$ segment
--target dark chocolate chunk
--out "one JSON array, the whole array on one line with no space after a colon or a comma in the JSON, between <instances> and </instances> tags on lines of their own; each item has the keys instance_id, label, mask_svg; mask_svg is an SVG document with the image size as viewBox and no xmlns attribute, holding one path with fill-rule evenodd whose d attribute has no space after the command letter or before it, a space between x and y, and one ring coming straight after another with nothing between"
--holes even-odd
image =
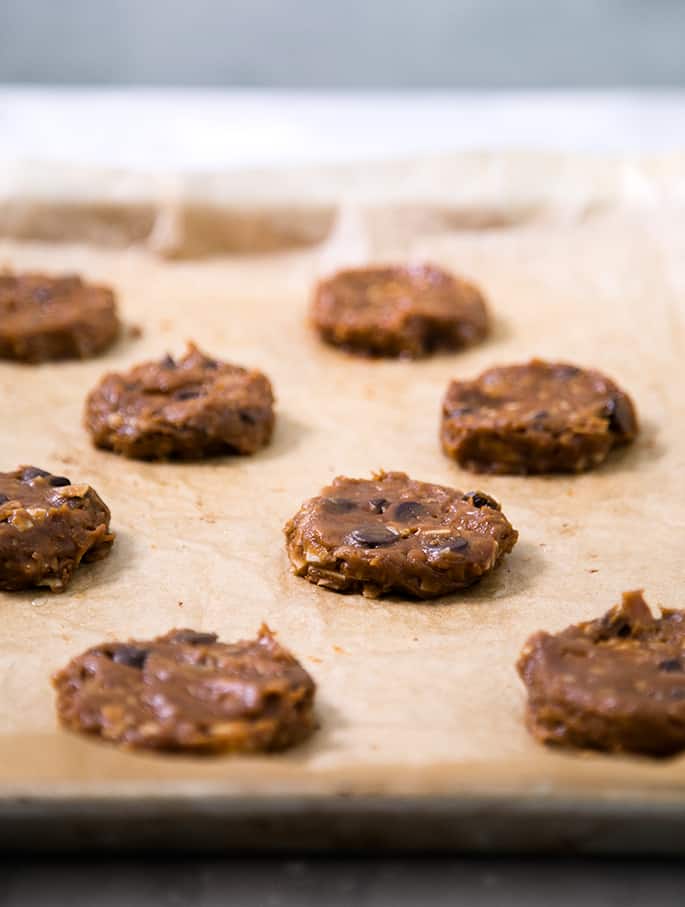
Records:
<instances>
[{"instance_id":1,"label":"dark chocolate chunk","mask_svg":"<svg viewBox=\"0 0 685 907\"><path fill-rule=\"evenodd\" d=\"M386 499L382 497L374 498L369 500L369 507L371 511L375 513L380 514L384 513L388 506L390 502Z\"/></svg>"},{"instance_id":2,"label":"dark chocolate chunk","mask_svg":"<svg viewBox=\"0 0 685 907\"><path fill-rule=\"evenodd\" d=\"M28 467L23 470L21 477L21 481L30 481L35 478L42 477L48 477L52 475L49 472L36 467Z\"/></svg>"},{"instance_id":3,"label":"dark chocolate chunk","mask_svg":"<svg viewBox=\"0 0 685 907\"><path fill-rule=\"evenodd\" d=\"M386 546L393 543L399 538L399 534L394 530L389 527L378 525L372 525L358 528L351 532L348 538L349 543L370 548Z\"/></svg>"},{"instance_id":4,"label":"dark chocolate chunk","mask_svg":"<svg viewBox=\"0 0 685 907\"><path fill-rule=\"evenodd\" d=\"M112 660L118 664L133 668L142 669L149 652L147 649L143 649L132 645L121 645L112 653Z\"/></svg>"},{"instance_id":5,"label":"dark chocolate chunk","mask_svg":"<svg viewBox=\"0 0 685 907\"><path fill-rule=\"evenodd\" d=\"M48 302L52 299L52 295L51 290L47 287L41 287L36 288L33 292L33 297L38 304L43 304Z\"/></svg>"},{"instance_id":6,"label":"dark chocolate chunk","mask_svg":"<svg viewBox=\"0 0 685 907\"><path fill-rule=\"evenodd\" d=\"M632 409L629 403L625 397L617 395L611 398L606 404L604 410L604 415L608 419L610 430L618 434L628 434L633 430L634 422Z\"/></svg>"},{"instance_id":7,"label":"dark chocolate chunk","mask_svg":"<svg viewBox=\"0 0 685 907\"><path fill-rule=\"evenodd\" d=\"M48 484L53 487L57 487L68 486L72 484L70 479L64 476L60 476L52 475L48 480Z\"/></svg>"},{"instance_id":8,"label":"dark chocolate chunk","mask_svg":"<svg viewBox=\"0 0 685 907\"><path fill-rule=\"evenodd\" d=\"M183 401L184 400L194 399L201 396L201 390L194 388L180 388L174 395L175 399Z\"/></svg>"},{"instance_id":9,"label":"dark chocolate chunk","mask_svg":"<svg viewBox=\"0 0 685 907\"><path fill-rule=\"evenodd\" d=\"M356 509L357 505L355 502L349 499L341 497L330 497L325 500L325 506L326 510L332 513L346 513Z\"/></svg>"},{"instance_id":10,"label":"dark chocolate chunk","mask_svg":"<svg viewBox=\"0 0 685 907\"><path fill-rule=\"evenodd\" d=\"M571 378L576 376L581 372L580 368L572 365L561 364L556 367L556 372L559 377L564 378Z\"/></svg>"},{"instance_id":11,"label":"dark chocolate chunk","mask_svg":"<svg viewBox=\"0 0 685 907\"><path fill-rule=\"evenodd\" d=\"M427 508L419 502L415 501L402 501L396 506L394 515L396 520L403 522L413 520L427 514Z\"/></svg>"},{"instance_id":12,"label":"dark chocolate chunk","mask_svg":"<svg viewBox=\"0 0 685 907\"><path fill-rule=\"evenodd\" d=\"M481 508L485 506L495 509L499 509L498 503L492 498L480 492L468 492L465 497L467 498L471 498L473 505L478 508Z\"/></svg>"},{"instance_id":13,"label":"dark chocolate chunk","mask_svg":"<svg viewBox=\"0 0 685 907\"><path fill-rule=\"evenodd\" d=\"M463 552L468 548L468 541L462 537L429 536L425 539L423 545L433 551L442 551Z\"/></svg>"},{"instance_id":14,"label":"dark chocolate chunk","mask_svg":"<svg viewBox=\"0 0 685 907\"><path fill-rule=\"evenodd\" d=\"M658 665L658 669L667 672L683 672L683 663L677 658L672 658L661 661Z\"/></svg>"},{"instance_id":15,"label":"dark chocolate chunk","mask_svg":"<svg viewBox=\"0 0 685 907\"><path fill-rule=\"evenodd\" d=\"M248 411L240 411L239 416L240 419L244 424L253 425L257 423L257 421L253 414Z\"/></svg>"},{"instance_id":16,"label":"dark chocolate chunk","mask_svg":"<svg viewBox=\"0 0 685 907\"><path fill-rule=\"evenodd\" d=\"M544 409L541 409L534 414L534 418L537 419L543 419L549 416L549 411Z\"/></svg>"},{"instance_id":17,"label":"dark chocolate chunk","mask_svg":"<svg viewBox=\"0 0 685 907\"><path fill-rule=\"evenodd\" d=\"M6 494L0 493L0 505L1 505L5 503L9 500L9 498Z\"/></svg>"},{"instance_id":18,"label":"dark chocolate chunk","mask_svg":"<svg viewBox=\"0 0 685 907\"><path fill-rule=\"evenodd\" d=\"M173 357L168 353L163 358L161 363L162 367L169 369L176 369L176 363Z\"/></svg>"},{"instance_id":19,"label":"dark chocolate chunk","mask_svg":"<svg viewBox=\"0 0 685 907\"><path fill-rule=\"evenodd\" d=\"M194 645L209 645L215 643L218 638L216 634L198 632L190 630L181 630L174 633L170 641L176 643L184 643Z\"/></svg>"}]
</instances>

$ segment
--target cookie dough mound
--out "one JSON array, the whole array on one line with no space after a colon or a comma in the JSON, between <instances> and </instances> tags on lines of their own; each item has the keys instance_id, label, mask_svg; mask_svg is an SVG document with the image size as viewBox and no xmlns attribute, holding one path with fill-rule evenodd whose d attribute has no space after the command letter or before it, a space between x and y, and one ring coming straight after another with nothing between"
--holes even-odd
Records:
<instances>
[{"instance_id":1,"label":"cookie dough mound","mask_svg":"<svg viewBox=\"0 0 685 907\"><path fill-rule=\"evenodd\" d=\"M488 331L488 320L485 302L478 289L465 281L435 266L427 265L368 267L341 271L319 283L315 290L310 317L324 341L355 353L376 356L418 358L439 350L454 350L481 340Z\"/></svg>"},{"instance_id":2,"label":"cookie dough mound","mask_svg":"<svg viewBox=\"0 0 685 907\"><path fill-rule=\"evenodd\" d=\"M618 752L629 752L660 756L670 755L685 749L685 610L664 610L660 619L652 615L641 594L637 591L625 593L621 605L614 607L601 618L570 627L554 635L539 631L528 640L518 661L518 671L528 690L527 724L532 734L545 743Z\"/></svg>"},{"instance_id":3,"label":"cookie dough mound","mask_svg":"<svg viewBox=\"0 0 685 907\"><path fill-rule=\"evenodd\" d=\"M32 363L72 358L85 359L96 355L111 345L119 333L120 327L113 291L107 287L85 283L77 276L53 277L38 273L13 274L0 272L0 357Z\"/></svg>"},{"instance_id":4,"label":"cookie dough mound","mask_svg":"<svg viewBox=\"0 0 685 907\"><path fill-rule=\"evenodd\" d=\"M390 592L413 598L430 599L467 587L494 569L515 544L518 535L493 499L480 492L463 493L452 488L412 480L403 472L379 472L370 480L338 477L316 497L307 501L285 527L288 554L296 575L337 592L360 592L371 599Z\"/></svg>"},{"instance_id":5,"label":"cookie dough mound","mask_svg":"<svg viewBox=\"0 0 685 907\"><path fill-rule=\"evenodd\" d=\"M600 371L582 369L565 363L551 363L535 359L526 364L491 368L472 381L451 381L442 408L441 440L444 451L464 468L479 472L498 474L526 474L585 471L602 463L614 447L632 442L638 431L636 413L630 397Z\"/></svg>"},{"instance_id":6,"label":"cookie dough mound","mask_svg":"<svg viewBox=\"0 0 685 907\"><path fill-rule=\"evenodd\" d=\"M179 628L153 640L103 643L76 657L52 679L57 692L57 711L60 722L71 730L97 735L106 740L137 749L247 753L283 749L306 739L316 727L313 711L315 683L291 653L279 644L266 626L262 626L256 640L228 644L217 642L217 635Z\"/></svg>"},{"instance_id":7,"label":"cookie dough mound","mask_svg":"<svg viewBox=\"0 0 685 907\"><path fill-rule=\"evenodd\" d=\"M0 590L16 591L44 585L57 593L66 588L80 562L101 559L109 553L114 537L110 530L110 511L95 491L87 484L74 484L66 477L53 474L33 466L22 466L12 472L0 474Z\"/></svg>"},{"instance_id":8,"label":"cookie dough mound","mask_svg":"<svg viewBox=\"0 0 685 907\"><path fill-rule=\"evenodd\" d=\"M228 453L252 454L269 442L274 426L274 398L269 379L260 372L217 361L199 350L194 344L189 344L185 356L176 362L169 354L161 362L146 362L125 373L108 373L86 399L85 422L95 445L132 458L157 460L170 458L195 459Z\"/></svg>"}]
</instances>

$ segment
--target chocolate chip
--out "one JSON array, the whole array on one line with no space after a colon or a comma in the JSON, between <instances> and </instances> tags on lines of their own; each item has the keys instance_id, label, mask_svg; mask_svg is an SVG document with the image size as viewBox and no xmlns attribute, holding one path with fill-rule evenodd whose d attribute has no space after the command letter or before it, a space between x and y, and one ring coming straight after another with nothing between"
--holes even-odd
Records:
<instances>
[{"instance_id":1,"label":"chocolate chip","mask_svg":"<svg viewBox=\"0 0 685 907\"><path fill-rule=\"evenodd\" d=\"M173 636L172 641L176 643L184 643L192 645L207 645L215 643L218 638L216 634L198 632L191 630L179 630Z\"/></svg>"},{"instance_id":2,"label":"chocolate chip","mask_svg":"<svg viewBox=\"0 0 685 907\"><path fill-rule=\"evenodd\" d=\"M204 363L205 368L210 370L214 370L218 368L219 363L215 360L210 358L205 358Z\"/></svg>"},{"instance_id":3,"label":"chocolate chip","mask_svg":"<svg viewBox=\"0 0 685 907\"><path fill-rule=\"evenodd\" d=\"M403 501L398 504L395 509L395 519L402 522L416 519L427 514L427 510L425 506L419 502L415 501Z\"/></svg>"},{"instance_id":4,"label":"chocolate chip","mask_svg":"<svg viewBox=\"0 0 685 907\"><path fill-rule=\"evenodd\" d=\"M580 373L580 369L578 367L570 365L561 365L556 368L556 375L561 378L568 379L577 375Z\"/></svg>"},{"instance_id":5,"label":"chocolate chip","mask_svg":"<svg viewBox=\"0 0 685 907\"><path fill-rule=\"evenodd\" d=\"M460 407L450 410L450 416L457 417L463 415L467 415L473 413L473 408L468 406Z\"/></svg>"},{"instance_id":6,"label":"chocolate chip","mask_svg":"<svg viewBox=\"0 0 685 907\"><path fill-rule=\"evenodd\" d=\"M5 503L9 500L9 498L6 494L0 493L0 505L1 505Z\"/></svg>"},{"instance_id":7,"label":"chocolate chip","mask_svg":"<svg viewBox=\"0 0 685 907\"><path fill-rule=\"evenodd\" d=\"M610 431L620 434L627 434L631 432L634 423L632 409L626 397L622 395L616 395L607 401L602 414L608 419Z\"/></svg>"},{"instance_id":8,"label":"chocolate chip","mask_svg":"<svg viewBox=\"0 0 685 907\"><path fill-rule=\"evenodd\" d=\"M382 497L374 498L369 500L368 504L371 511L375 513L380 514L384 513L390 503L388 500Z\"/></svg>"},{"instance_id":9,"label":"chocolate chip","mask_svg":"<svg viewBox=\"0 0 685 907\"><path fill-rule=\"evenodd\" d=\"M176 369L176 363L174 359L171 355L167 353L161 362L161 366L168 369Z\"/></svg>"},{"instance_id":10,"label":"chocolate chip","mask_svg":"<svg viewBox=\"0 0 685 907\"><path fill-rule=\"evenodd\" d=\"M534 413L534 418L537 419L543 419L549 416L549 411L544 409L543 409Z\"/></svg>"},{"instance_id":11,"label":"chocolate chip","mask_svg":"<svg viewBox=\"0 0 685 907\"><path fill-rule=\"evenodd\" d=\"M68 486L72 484L70 479L64 476L58 476L52 475L48 480L48 484L53 487L57 487Z\"/></svg>"},{"instance_id":12,"label":"chocolate chip","mask_svg":"<svg viewBox=\"0 0 685 907\"><path fill-rule=\"evenodd\" d=\"M149 652L149 650L130 645L121 645L113 652L112 659L116 663L133 668L142 669Z\"/></svg>"},{"instance_id":13,"label":"chocolate chip","mask_svg":"<svg viewBox=\"0 0 685 907\"><path fill-rule=\"evenodd\" d=\"M449 551L454 552L461 552L467 549L469 544L465 538L459 536L448 538L441 536L430 536L424 540L424 546L429 548L433 551L445 552Z\"/></svg>"},{"instance_id":14,"label":"chocolate chip","mask_svg":"<svg viewBox=\"0 0 685 907\"><path fill-rule=\"evenodd\" d=\"M325 499L324 506L327 511L333 513L346 513L356 509L357 505L354 501L344 498L330 497Z\"/></svg>"},{"instance_id":15,"label":"chocolate chip","mask_svg":"<svg viewBox=\"0 0 685 907\"><path fill-rule=\"evenodd\" d=\"M52 299L52 293L50 289L46 287L39 287L34 290L33 295L33 299L40 304L46 303Z\"/></svg>"},{"instance_id":16,"label":"chocolate chip","mask_svg":"<svg viewBox=\"0 0 685 907\"><path fill-rule=\"evenodd\" d=\"M175 399L180 400L187 400L197 398L201 396L201 391L197 389L191 388L180 388L174 395Z\"/></svg>"},{"instance_id":17,"label":"chocolate chip","mask_svg":"<svg viewBox=\"0 0 685 907\"><path fill-rule=\"evenodd\" d=\"M471 499L473 504L476 508L481 508L485 506L498 510L500 505L492 498L480 492L468 492L465 496L466 500Z\"/></svg>"},{"instance_id":18,"label":"chocolate chip","mask_svg":"<svg viewBox=\"0 0 685 907\"><path fill-rule=\"evenodd\" d=\"M42 477L48 477L52 475L49 472L35 467L28 467L23 470L21 477L21 481L25 482L30 481L35 478Z\"/></svg>"},{"instance_id":19,"label":"chocolate chip","mask_svg":"<svg viewBox=\"0 0 685 907\"><path fill-rule=\"evenodd\" d=\"M631 626L627 623L623 623L614 628L615 635L622 638L625 638L631 635Z\"/></svg>"},{"instance_id":20,"label":"chocolate chip","mask_svg":"<svg viewBox=\"0 0 685 907\"><path fill-rule=\"evenodd\" d=\"M347 539L349 543L369 548L382 547L393 543L399 538L399 534L394 530L389 527L379 525L377 526L368 526L358 528L351 532Z\"/></svg>"},{"instance_id":21,"label":"chocolate chip","mask_svg":"<svg viewBox=\"0 0 685 907\"><path fill-rule=\"evenodd\" d=\"M683 666L680 660L676 658L670 658L672 659L667 659L659 663L658 666L659 670L667 672L683 672Z\"/></svg>"},{"instance_id":22,"label":"chocolate chip","mask_svg":"<svg viewBox=\"0 0 685 907\"><path fill-rule=\"evenodd\" d=\"M250 412L246 411L240 411L239 416L240 420L245 424L253 425L256 424L256 420L254 416Z\"/></svg>"}]
</instances>

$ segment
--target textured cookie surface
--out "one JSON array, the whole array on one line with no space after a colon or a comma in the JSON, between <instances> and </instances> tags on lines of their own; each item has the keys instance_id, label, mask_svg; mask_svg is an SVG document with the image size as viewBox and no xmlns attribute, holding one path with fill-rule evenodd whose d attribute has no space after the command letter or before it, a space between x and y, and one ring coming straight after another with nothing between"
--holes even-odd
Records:
<instances>
[{"instance_id":1,"label":"textured cookie surface","mask_svg":"<svg viewBox=\"0 0 685 907\"><path fill-rule=\"evenodd\" d=\"M194 459L227 453L252 454L270 441L274 423L273 394L269 380L259 371L249 370L214 359L190 344L184 357L177 361L168 355L160 362L146 362L125 373L109 373L88 396L85 412L85 422L96 446L133 458L146 459Z\"/></svg>"},{"instance_id":2,"label":"textured cookie surface","mask_svg":"<svg viewBox=\"0 0 685 907\"><path fill-rule=\"evenodd\" d=\"M12 472L0 474L0 590L15 591L43 585L55 591L64 591L80 561L96 560L108 555L114 537L110 530L110 512L96 492L87 484L72 484L68 477L55 475L33 466L23 466Z\"/></svg>"},{"instance_id":3,"label":"textured cookie surface","mask_svg":"<svg viewBox=\"0 0 685 907\"><path fill-rule=\"evenodd\" d=\"M685 748L685 610L664 610L660 618L652 615L640 592L624 593L622 604L611 609L602 618L570 627L554 635L542 632L533 635L525 645L517 666L528 692L527 723L533 735L545 743L618 752L670 755Z\"/></svg>"},{"instance_id":4,"label":"textured cookie surface","mask_svg":"<svg viewBox=\"0 0 685 907\"><path fill-rule=\"evenodd\" d=\"M471 381L452 381L447 391L442 408L441 440L444 451L463 467L477 472L521 474L583 471L598 465L605 460L612 448L631 442L637 436L638 426L634 406L629 396L610 379L598 371L582 369L570 364L533 360L526 364L492 368Z\"/></svg>"},{"instance_id":5,"label":"textured cookie surface","mask_svg":"<svg viewBox=\"0 0 685 907\"><path fill-rule=\"evenodd\" d=\"M116 338L120 329L114 293L107 287L85 283L77 276L53 277L38 273L0 273L0 357L33 363L70 358L88 358L105 350Z\"/></svg>"},{"instance_id":6,"label":"textured cookie surface","mask_svg":"<svg viewBox=\"0 0 685 907\"><path fill-rule=\"evenodd\" d=\"M76 657L52 679L57 692L57 713L61 723L69 729L95 735L130 748L190 751L256 752L283 749L304 740L315 728L313 709L315 683L289 651L285 650L264 625L255 640L226 644L217 641L217 635L179 628L153 640L103 643Z\"/></svg>"},{"instance_id":7,"label":"textured cookie surface","mask_svg":"<svg viewBox=\"0 0 685 907\"><path fill-rule=\"evenodd\" d=\"M356 353L377 356L418 358L439 350L453 350L479 341L487 334L488 320L485 302L478 289L460 278L432 265L373 267L344 270L320 282L315 290L311 311L312 322L322 338L327 342Z\"/></svg>"},{"instance_id":8,"label":"textured cookie surface","mask_svg":"<svg viewBox=\"0 0 685 907\"><path fill-rule=\"evenodd\" d=\"M309 500L285 526L287 549L295 573L314 583L339 592L360 592L370 598L391 592L408 597L429 599L467 587L495 568L503 556L513 548L518 535L493 499L480 492L463 493L449 487L412 480L402 472L380 473L369 480L338 477L316 497Z\"/></svg>"}]
</instances>

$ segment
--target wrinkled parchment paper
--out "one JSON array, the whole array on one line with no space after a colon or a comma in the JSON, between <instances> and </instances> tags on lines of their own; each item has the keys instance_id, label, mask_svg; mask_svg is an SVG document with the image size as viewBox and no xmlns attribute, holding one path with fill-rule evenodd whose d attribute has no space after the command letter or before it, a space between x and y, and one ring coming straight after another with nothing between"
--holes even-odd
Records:
<instances>
[{"instance_id":1,"label":"wrinkled parchment paper","mask_svg":"<svg viewBox=\"0 0 685 907\"><path fill-rule=\"evenodd\" d=\"M117 539L110 558L79 570L67 594L0 594L0 795L160 797L170 792L194 797L356 794L516 794L578 799L685 800L685 757L665 762L550 752L529 738L522 723L524 696L513 665L527 634L595 617L615 603L623 590L642 586L652 606L685 607L682 585L685 467L682 312L685 299L685 159L607 161L543 155L465 155L381 166L175 179L30 167L6 171L0 183L0 265L79 273L115 286L125 320L142 328L98 360L31 367L1 363L2 469L29 462L93 485L111 507ZM282 756L196 759L131 754L57 729L49 677L72 656L103 639L144 638L181 626L218 632L224 641L252 636L264 619L317 679L321 730L309 743ZM365 476L379 468L407 470L414 478L492 493L521 534L504 567L470 591L431 603L370 601L317 588L290 574L281 527L302 502L338 474ZM634 396L644 426L638 442L587 476L544 478L473 477L442 456L437 440L440 400L449 379L536 354L605 369ZM181 349L190 337L212 354L265 370L275 384L279 416L273 444L256 456L182 465L138 463L93 449L81 425L83 397L103 372ZM496 316L493 336L477 349L418 362L366 362L322 346L307 328L306 313L311 285L320 274L344 264L409 258L433 260L481 284Z\"/></svg>"}]
</instances>

